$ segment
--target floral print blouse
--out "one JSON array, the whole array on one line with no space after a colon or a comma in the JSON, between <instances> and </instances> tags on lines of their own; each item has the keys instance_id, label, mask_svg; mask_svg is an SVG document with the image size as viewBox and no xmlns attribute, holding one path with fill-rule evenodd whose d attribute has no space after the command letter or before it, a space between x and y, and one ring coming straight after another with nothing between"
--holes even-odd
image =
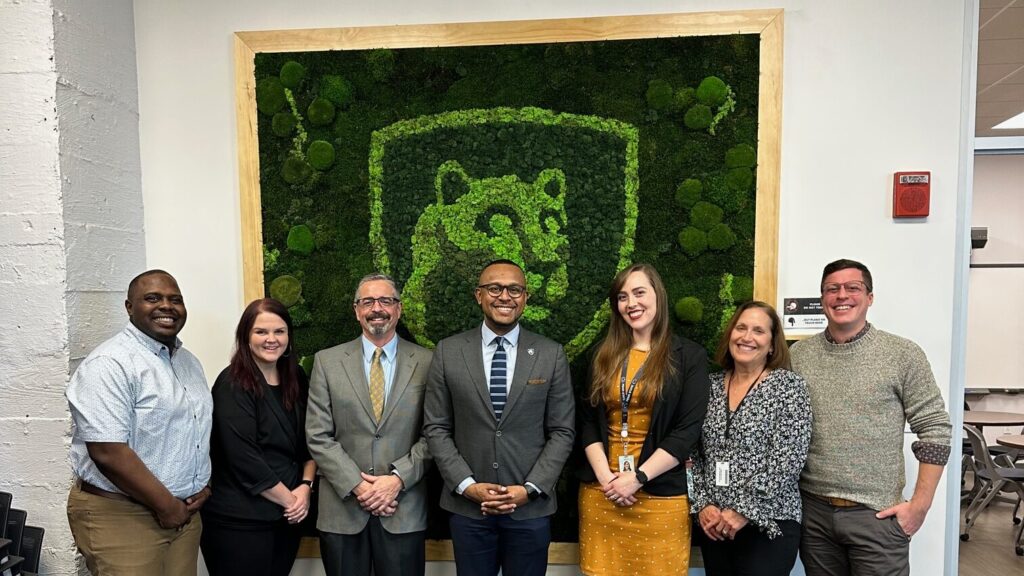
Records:
<instances>
[{"instance_id":1,"label":"floral print blouse","mask_svg":"<svg viewBox=\"0 0 1024 576\"><path fill-rule=\"evenodd\" d=\"M798 483L806 458L811 435L812 416L806 382L798 375L786 369L775 369L751 389L732 416L728 438L726 437L728 402L724 383L725 375L722 371L711 376L711 393L703 429L701 449L694 460L693 477L692 511L696 513L708 505L735 510L761 529L770 539L782 535L776 520L801 520L801 500ZM730 486L715 486L716 462L729 462Z\"/></svg>"}]
</instances>

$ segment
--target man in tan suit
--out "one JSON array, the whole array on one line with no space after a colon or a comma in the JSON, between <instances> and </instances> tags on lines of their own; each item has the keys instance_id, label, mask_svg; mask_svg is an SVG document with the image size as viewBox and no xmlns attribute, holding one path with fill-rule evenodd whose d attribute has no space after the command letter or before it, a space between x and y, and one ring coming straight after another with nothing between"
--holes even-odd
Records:
<instances>
[{"instance_id":1,"label":"man in tan suit","mask_svg":"<svg viewBox=\"0 0 1024 576\"><path fill-rule=\"evenodd\" d=\"M425 570L424 537L427 524L426 484L422 481L432 461L421 432L425 383L432 352L396 336L396 328L402 309L395 282L383 273L365 276L357 287L353 308L362 328L362 335L354 340L316 353L310 385L306 431L310 451L322 475L318 522L322 559L327 576L385 574L423 575Z\"/></svg>"}]
</instances>

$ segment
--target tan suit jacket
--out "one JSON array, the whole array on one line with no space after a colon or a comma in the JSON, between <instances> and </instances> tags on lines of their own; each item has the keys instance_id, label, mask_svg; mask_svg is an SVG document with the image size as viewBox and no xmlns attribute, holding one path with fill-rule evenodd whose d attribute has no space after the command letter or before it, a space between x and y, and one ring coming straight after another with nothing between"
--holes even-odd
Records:
<instances>
[{"instance_id":1,"label":"tan suit jacket","mask_svg":"<svg viewBox=\"0 0 1024 576\"><path fill-rule=\"evenodd\" d=\"M365 528L370 515L361 508L352 491L361 481L360 471L375 475L385 475L397 471L406 487L399 495L399 505L394 516L381 518L382 525L388 532L397 534L425 530L427 525L426 482L421 482L432 461L422 431L423 403L426 379L431 360L431 351L399 338L394 377L380 423L375 422L364 368L361 338L316 353L311 379L306 424L306 433L309 450L323 478L320 484L318 527L321 531L342 534L357 534Z\"/></svg>"}]
</instances>

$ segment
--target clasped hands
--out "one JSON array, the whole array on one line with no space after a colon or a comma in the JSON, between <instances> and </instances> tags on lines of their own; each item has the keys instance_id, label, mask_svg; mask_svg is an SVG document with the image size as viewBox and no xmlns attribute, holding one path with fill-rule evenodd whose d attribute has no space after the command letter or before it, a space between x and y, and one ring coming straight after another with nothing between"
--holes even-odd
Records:
<instances>
[{"instance_id":1,"label":"clasped hands","mask_svg":"<svg viewBox=\"0 0 1024 576\"><path fill-rule=\"evenodd\" d=\"M397 496L403 487L403 481L397 474L391 474L376 476L361 472L362 480L352 491L360 505L364 510L376 516L389 517L394 514L398 506Z\"/></svg>"},{"instance_id":2,"label":"clasped hands","mask_svg":"<svg viewBox=\"0 0 1024 576\"><path fill-rule=\"evenodd\" d=\"M529 499L525 486L520 485L505 486L492 483L477 482L464 489L463 495L470 500L480 504L481 513L486 516L504 515L513 513L518 506L528 503Z\"/></svg>"},{"instance_id":3,"label":"clasped hands","mask_svg":"<svg viewBox=\"0 0 1024 576\"><path fill-rule=\"evenodd\" d=\"M748 519L734 510L728 508L723 510L713 505L708 505L699 512L698 517L701 527L709 539L716 541L730 540L734 539L737 532L747 525Z\"/></svg>"},{"instance_id":4,"label":"clasped hands","mask_svg":"<svg viewBox=\"0 0 1024 576\"><path fill-rule=\"evenodd\" d=\"M181 530L188 524L194 514L198 512L210 496L212 492L208 485L198 492L182 500L175 498L170 498L170 508L162 510L155 511L155 515L160 526L164 528L173 528Z\"/></svg>"},{"instance_id":5,"label":"clasped hands","mask_svg":"<svg viewBox=\"0 0 1024 576\"><path fill-rule=\"evenodd\" d=\"M635 472L613 472L609 471L609 475L604 478L598 479L601 484L601 489L604 493L606 498L618 506L631 506L637 502L635 494L642 486L636 478Z\"/></svg>"}]
</instances>

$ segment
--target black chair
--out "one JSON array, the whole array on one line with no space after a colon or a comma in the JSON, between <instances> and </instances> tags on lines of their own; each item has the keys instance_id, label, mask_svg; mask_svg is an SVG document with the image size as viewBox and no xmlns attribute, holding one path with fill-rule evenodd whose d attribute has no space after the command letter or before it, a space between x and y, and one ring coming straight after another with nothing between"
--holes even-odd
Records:
<instances>
[{"instance_id":1,"label":"black chair","mask_svg":"<svg viewBox=\"0 0 1024 576\"><path fill-rule=\"evenodd\" d=\"M1024 498L1024 468L1014 468L1011 461L1004 465L996 463L981 432L973 426L965 424L963 427L974 453L975 471L975 481L978 486L977 494L965 512L965 527L960 536L961 541L968 541L970 537L969 532L977 520L978 516L1001 491L1015 492L1018 498L1018 506ZM1016 516L1016 506L1012 516L1013 523L1018 525L1014 538L1016 555L1024 556L1024 546L1022 546L1021 537L1024 525Z\"/></svg>"},{"instance_id":2,"label":"black chair","mask_svg":"<svg viewBox=\"0 0 1024 576\"><path fill-rule=\"evenodd\" d=\"M42 543L45 531L42 527L29 526L25 526L22 535L21 554L24 558L24 562L21 566L23 575L28 576L33 575L38 572L42 547Z\"/></svg>"}]
</instances>

